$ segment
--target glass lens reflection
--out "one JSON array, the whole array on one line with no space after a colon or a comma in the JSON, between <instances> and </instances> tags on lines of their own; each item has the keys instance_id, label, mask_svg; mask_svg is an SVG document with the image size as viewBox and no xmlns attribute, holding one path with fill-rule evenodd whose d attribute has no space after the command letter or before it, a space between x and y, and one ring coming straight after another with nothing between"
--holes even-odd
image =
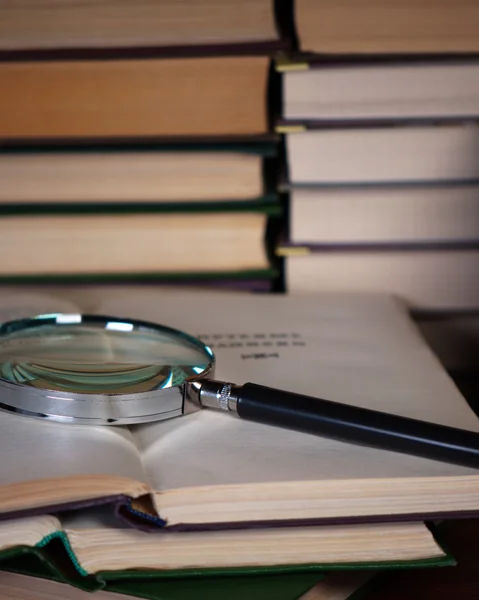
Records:
<instances>
[{"instance_id":1,"label":"glass lens reflection","mask_svg":"<svg viewBox=\"0 0 479 600\"><path fill-rule=\"evenodd\" d=\"M29 321L10 327L0 326L0 378L13 383L52 390L92 394L123 394L144 392L181 385L189 376L197 376L204 372L212 360L209 350L189 337L165 328L151 329L135 326L131 323L112 320L88 322L66 317L50 315L46 320Z\"/></svg>"}]
</instances>

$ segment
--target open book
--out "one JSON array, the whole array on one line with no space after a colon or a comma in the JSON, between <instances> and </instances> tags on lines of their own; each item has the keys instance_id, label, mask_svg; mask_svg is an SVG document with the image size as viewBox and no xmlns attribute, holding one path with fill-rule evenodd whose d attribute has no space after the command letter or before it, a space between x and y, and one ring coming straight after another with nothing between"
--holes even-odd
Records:
<instances>
[{"instance_id":1,"label":"open book","mask_svg":"<svg viewBox=\"0 0 479 600\"><path fill-rule=\"evenodd\" d=\"M246 524L282 523L350 523L366 521L418 520L479 511L479 472L471 469L406 455L369 448L239 420L227 414L204 410L185 417L128 428L74 426L33 420L17 415L0 412L0 510L2 518L48 513L54 510L106 504L139 527L165 526L180 529L242 527ZM412 324L403 305L391 297L368 295L257 296L240 294L111 288L70 292L71 298L20 297L4 294L0 319L27 313L80 310L155 321L199 335L211 345L217 357L217 378L241 384L248 381L479 432L479 421Z\"/></svg>"}]
</instances>

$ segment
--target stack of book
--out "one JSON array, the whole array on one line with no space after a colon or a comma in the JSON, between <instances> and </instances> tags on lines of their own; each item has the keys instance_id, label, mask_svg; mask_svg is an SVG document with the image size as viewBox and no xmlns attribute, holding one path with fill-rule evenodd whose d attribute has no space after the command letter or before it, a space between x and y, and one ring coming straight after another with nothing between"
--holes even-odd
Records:
<instances>
[{"instance_id":1,"label":"stack of book","mask_svg":"<svg viewBox=\"0 0 479 600\"><path fill-rule=\"evenodd\" d=\"M276 154L275 138L269 131L268 95L271 53L284 46L271 0L183 2L139 0L132 4L118 0L111 2L21 3L4 1L0 7L0 92L2 108L0 119L0 276L3 281L91 279L208 280L249 279L253 287L267 288L274 274L266 241L269 218L281 213L270 169Z\"/></svg>"},{"instance_id":2,"label":"stack of book","mask_svg":"<svg viewBox=\"0 0 479 600\"><path fill-rule=\"evenodd\" d=\"M80 2L3 2L0 8L0 180L0 276L4 281L155 280L216 282L224 287L243 279L245 287L266 289L274 272L265 239L280 209L275 184L277 148L268 110L272 53L286 46L274 12L287 16L289 3L268 0ZM131 427L72 426L0 411L0 595L69 597L65 584L92 591L162 600L267 600L344 600L364 591L379 569L450 566L455 563L428 522L479 513L479 475L472 469L278 429L205 410L185 417ZM207 342L216 354L218 379L248 381L479 432L476 417L411 323L406 305L388 296L350 293L357 289L389 289L419 308L475 305L478 292L466 276L475 265L473 218L479 169L470 155L479 138L473 120L479 95L476 61L459 55L457 65L444 56L441 63L395 63L409 96L382 99L366 91L391 89L390 62L371 58L368 64L330 59L327 67L285 74L285 124L305 131L287 136L293 227L298 223L295 212L304 203L301 228L291 237L293 251L328 250L288 259L289 290L333 289L347 292L318 295L258 295L129 288L62 288L60 297L2 293L0 321L41 312L87 312L146 319L191 332ZM345 13L333 3L297 0L295 17L302 49L323 53L377 53L362 39L378 32L378 3L354 1ZM455 8L455 19L433 18L426 48L421 46L425 11L415 10L419 25L411 33L411 52L431 52L447 26L449 52L477 51L477 11ZM354 284L369 272L379 273L373 258L395 284L405 267L417 288ZM397 14L383 52L400 52L409 24L397 3ZM315 80L315 76L344 76L343 107L330 83ZM356 30L359 47L328 48L328 35L352 39ZM446 303L447 269L457 270L460 289ZM447 77L452 95L429 100L429 88L442 89L436 79ZM333 95L324 115L315 104L316 85ZM417 202L422 213L416 234L411 231ZM322 270L305 262L320 257L330 260ZM431 276L440 256L444 280ZM430 221L427 211L437 203L442 210ZM305 94L295 109L294 93ZM27 575L54 581L32 582ZM362 82L348 88L355 76Z\"/></svg>"},{"instance_id":3,"label":"stack of book","mask_svg":"<svg viewBox=\"0 0 479 600\"><path fill-rule=\"evenodd\" d=\"M234 418L226 413L206 409L187 416L128 428L77 426L35 419L0 411L0 588L3 598L21 589L35 591L35 584L2 572L29 574L91 590L101 590L161 600L223 599L344 600L358 589L375 583L370 578L380 569L447 566L455 563L424 521L476 514L479 509L477 470L418 457L360 446ZM87 303L93 312L144 318L182 328L208 341L217 356L217 378L232 381L249 381L479 432L476 417L411 323L406 306L395 299L381 295L347 294L299 295L187 292L157 290L84 297L76 306L64 298L3 295L0 307L4 320L11 311L18 316L19 306L52 311L83 311ZM44 584L38 590L68 598L66 589ZM349 571L338 578L327 574L333 571Z\"/></svg>"},{"instance_id":4,"label":"stack of book","mask_svg":"<svg viewBox=\"0 0 479 600\"><path fill-rule=\"evenodd\" d=\"M479 5L464 0L452 3L439 1L421 2L358 0L336 3L325 0L297 0L295 16L300 52L283 58L276 67L282 72L283 106L277 129L285 134L287 165L284 183L290 194L290 217L288 242L278 252L286 256L286 285L289 292L322 290L391 292L405 298L413 309L423 311L479 310L479 287L475 281L479 266L479 127L477 123L479 116Z\"/></svg>"}]
</instances>

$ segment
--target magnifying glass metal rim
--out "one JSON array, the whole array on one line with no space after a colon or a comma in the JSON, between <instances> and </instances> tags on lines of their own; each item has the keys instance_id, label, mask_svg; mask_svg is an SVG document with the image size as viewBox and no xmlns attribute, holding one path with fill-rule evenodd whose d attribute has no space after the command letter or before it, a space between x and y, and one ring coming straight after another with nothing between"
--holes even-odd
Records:
<instances>
[{"instance_id":1,"label":"magnifying glass metal rim","mask_svg":"<svg viewBox=\"0 0 479 600\"><path fill-rule=\"evenodd\" d=\"M90 394L31 387L9 381L0 376L0 409L12 413L19 414L44 420L71 424L92 425L131 425L166 419L194 412L202 408L198 396L201 381L214 375L215 358L212 350L200 340L180 330L146 321L135 319L114 317L105 315L51 313L7 322L0 324L0 337L19 331L46 325L67 326L109 324L117 324L130 332L145 330L161 333L187 341L211 359L199 375L187 377L183 384L145 392L112 394L108 393Z\"/></svg>"}]
</instances>

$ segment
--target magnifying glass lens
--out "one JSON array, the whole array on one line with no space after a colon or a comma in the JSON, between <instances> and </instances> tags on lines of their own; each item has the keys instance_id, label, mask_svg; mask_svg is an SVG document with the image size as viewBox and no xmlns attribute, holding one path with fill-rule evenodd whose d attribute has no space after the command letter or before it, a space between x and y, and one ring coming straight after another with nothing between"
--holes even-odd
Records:
<instances>
[{"instance_id":1,"label":"magnifying glass lens","mask_svg":"<svg viewBox=\"0 0 479 600\"><path fill-rule=\"evenodd\" d=\"M94 394L138 393L182 385L188 377L201 375L212 361L211 351L196 340L175 330L161 327L150 328L133 322L106 319L99 317L86 320L80 315L48 315L2 325L0 340L0 378L8 382L30 387L67 392Z\"/></svg>"}]
</instances>

